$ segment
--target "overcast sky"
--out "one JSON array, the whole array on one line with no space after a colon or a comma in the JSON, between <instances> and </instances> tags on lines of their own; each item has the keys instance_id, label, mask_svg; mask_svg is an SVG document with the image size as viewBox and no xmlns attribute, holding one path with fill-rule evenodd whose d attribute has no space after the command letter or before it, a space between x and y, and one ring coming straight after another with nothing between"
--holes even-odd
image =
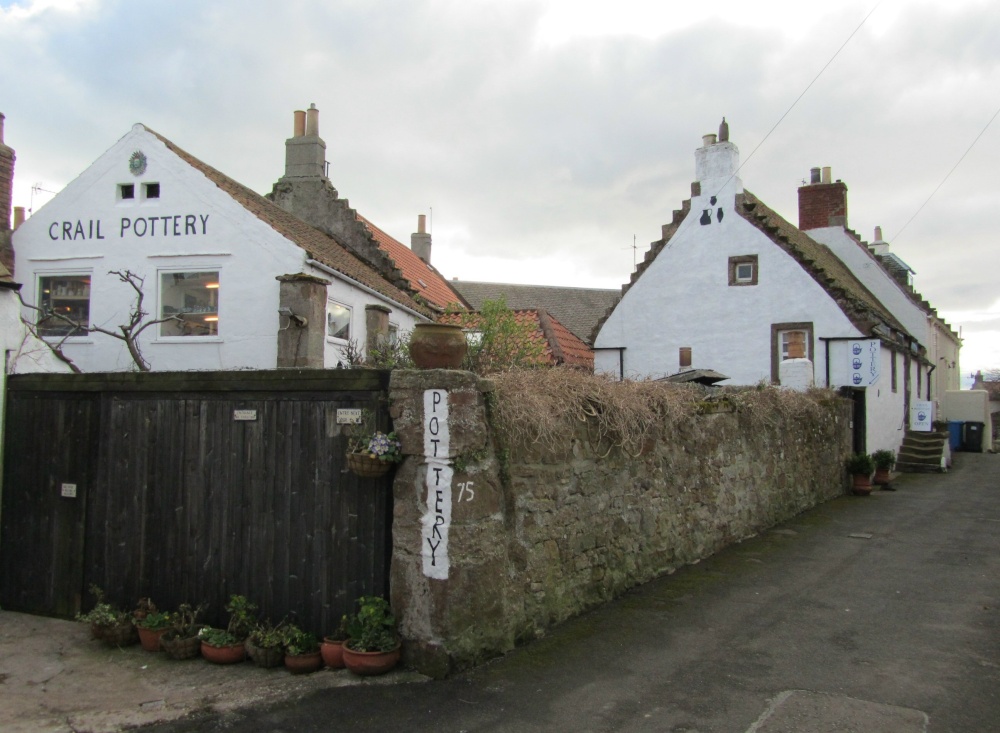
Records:
<instances>
[{"instance_id":1,"label":"overcast sky","mask_svg":"<svg viewBox=\"0 0 1000 733\"><path fill-rule=\"evenodd\" d=\"M987 1L788 3L549 0L153 0L0 0L0 111L6 115L5 142L17 151L14 204L38 209L139 121L257 192L266 193L283 172L285 139L292 134L292 111L317 104L333 184L361 213L407 244L418 214L433 211L434 263L446 278L618 288L632 272L634 236L640 257L690 192L695 150L725 115L744 162L743 185L786 218L797 223L797 190L813 166L829 166L849 187L849 226L870 242L877 224L895 252L916 271L915 286L964 336L962 373L1000 365L1000 255L998 251L1000 120L987 127L1000 105L1000 6ZM922 205L985 128L977 143L922 210ZM789 109L830 60L834 59L789 113Z\"/></svg>"}]
</instances>

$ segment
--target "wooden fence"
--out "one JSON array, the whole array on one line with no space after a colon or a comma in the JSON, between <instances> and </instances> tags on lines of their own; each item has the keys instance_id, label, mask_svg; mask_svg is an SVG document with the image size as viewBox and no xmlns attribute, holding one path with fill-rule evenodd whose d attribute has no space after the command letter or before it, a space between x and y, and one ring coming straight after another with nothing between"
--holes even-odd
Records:
<instances>
[{"instance_id":1,"label":"wooden fence","mask_svg":"<svg viewBox=\"0 0 1000 733\"><path fill-rule=\"evenodd\" d=\"M225 620L223 608L230 594L245 594L275 621L285 617L318 634L329 633L360 595L387 595L392 507L391 478L361 479L346 471L346 436L337 420L338 408L373 409L380 427L388 428L387 392L388 372L365 370L288 370L261 372L218 372L19 375L8 380L2 499L0 506L0 603L5 609L68 617L94 604L86 591L92 582L105 590L110 601L127 607L146 595L166 609L184 602L209 604L205 620L216 625Z\"/></svg>"}]
</instances>

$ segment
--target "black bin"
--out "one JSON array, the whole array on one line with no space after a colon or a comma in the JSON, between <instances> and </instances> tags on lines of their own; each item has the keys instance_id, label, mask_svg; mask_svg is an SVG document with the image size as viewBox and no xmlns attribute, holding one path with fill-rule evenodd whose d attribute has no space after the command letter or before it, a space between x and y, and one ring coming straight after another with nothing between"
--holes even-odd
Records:
<instances>
[{"instance_id":1,"label":"black bin","mask_svg":"<svg viewBox=\"0 0 1000 733\"><path fill-rule=\"evenodd\" d=\"M966 421L963 427L962 450L969 452L982 452L983 436L985 423L981 422L972 422Z\"/></svg>"}]
</instances>

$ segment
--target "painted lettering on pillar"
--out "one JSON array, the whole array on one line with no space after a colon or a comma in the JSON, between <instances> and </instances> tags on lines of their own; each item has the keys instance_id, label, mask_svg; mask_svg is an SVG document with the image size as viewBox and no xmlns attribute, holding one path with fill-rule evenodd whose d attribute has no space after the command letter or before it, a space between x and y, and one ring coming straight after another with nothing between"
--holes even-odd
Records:
<instances>
[{"instance_id":1,"label":"painted lettering on pillar","mask_svg":"<svg viewBox=\"0 0 1000 733\"><path fill-rule=\"evenodd\" d=\"M452 485L454 472L449 459L450 443L450 430L448 418L448 391L440 389L430 389L424 391L424 455L426 471L426 512L422 518L422 562L424 575L434 579L447 580L449 572L448 537L452 514Z\"/></svg>"},{"instance_id":2,"label":"painted lettering on pillar","mask_svg":"<svg viewBox=\"0 0 1000 733\"><path fill-rule=\"evenodd\" d=\"M699 221L702 226L712 224L712 212L711 207L707 209L703 209L703 212ZM722 207L718 207L716 210L716 217L718 222L721 223L724 216L724 212ZM717 202L717 197L713 195L710 199L711 206L716 206Z\"/></svg>"},{"instance_id":3,"label":"painted lettering on pillar","mask_svg":"<svg viewBox=\"0 0 1000 733\"><path fill-rule=\"evenodd\" d=\"M165 238L207 235L209 214L185 214L179 215L136 217L121 217L118 224L118 236L121 240L127 237L146 238ZM105 233L110 232L113 237L114 230L109 228L99 219L70 221L54 221L49 224L48 233L51 241L105 240Z\"/></svg>"}]
</instances>

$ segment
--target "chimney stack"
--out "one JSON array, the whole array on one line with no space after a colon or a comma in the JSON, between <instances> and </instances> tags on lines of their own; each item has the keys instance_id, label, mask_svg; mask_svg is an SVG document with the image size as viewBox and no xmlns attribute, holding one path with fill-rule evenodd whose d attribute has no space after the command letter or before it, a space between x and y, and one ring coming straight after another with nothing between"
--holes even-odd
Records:
<instances>
[{"instance_id":1,"label":"chimney stack","mask_svg":"<svg viewBox=\"0 0 1000 733\"><path fill-rule=\"evenodd\" d=\"M876 226L874 233L874 240L869 248L874 255L883 255L889 253L889 244L882 239L882 230L880 226Z\"/></svg>"},{"instance_id":2,"label":"chimney stack","mask_svg":"<svg viewBox=\"0 0 1000 733\"><path fill-rule=\"evenodd\" d=\"M326 178L326 144L319 136L319 111L313 103L307 111L297 110L293 112L293 137L286 140L286 161L284 178Z\"/></svg>"},{"instance_id":3,"label":"chimney stack","mask_svg":"<svg viewBox=\"0 0 1000 733\"><path fill-rule=\"evenodd\" d=\"M417 232L411 234L411 250L426 263L430 265L431 257L432 238L430 233L426 232L426 215L420 214L418 218Z\"/></svg>"},{"instance_id":4,"label":"chimney stack","mask_svg":"<svg viewBox=\"0 0 1000 733\"><path fill-rule=\"evenodd\" d=\"M4 115L0 112L0 231L10 230L13 189L13 178L15 158L14 150L4 144Z\"/></svg>"},{"instance_id":5,"label":"chimney stack","mask_svg":"<svg viewBox=\"0 0 1000 733\"><path fill-rule=\"evenodd\" d=\"M838 226L847 227L847 186L841 181L831 182L831 167L818 168L814 167L810 171L810 183L802 186L798 189L799 211L799 229L806 230Z\"/></svg>"}]
</instances>

